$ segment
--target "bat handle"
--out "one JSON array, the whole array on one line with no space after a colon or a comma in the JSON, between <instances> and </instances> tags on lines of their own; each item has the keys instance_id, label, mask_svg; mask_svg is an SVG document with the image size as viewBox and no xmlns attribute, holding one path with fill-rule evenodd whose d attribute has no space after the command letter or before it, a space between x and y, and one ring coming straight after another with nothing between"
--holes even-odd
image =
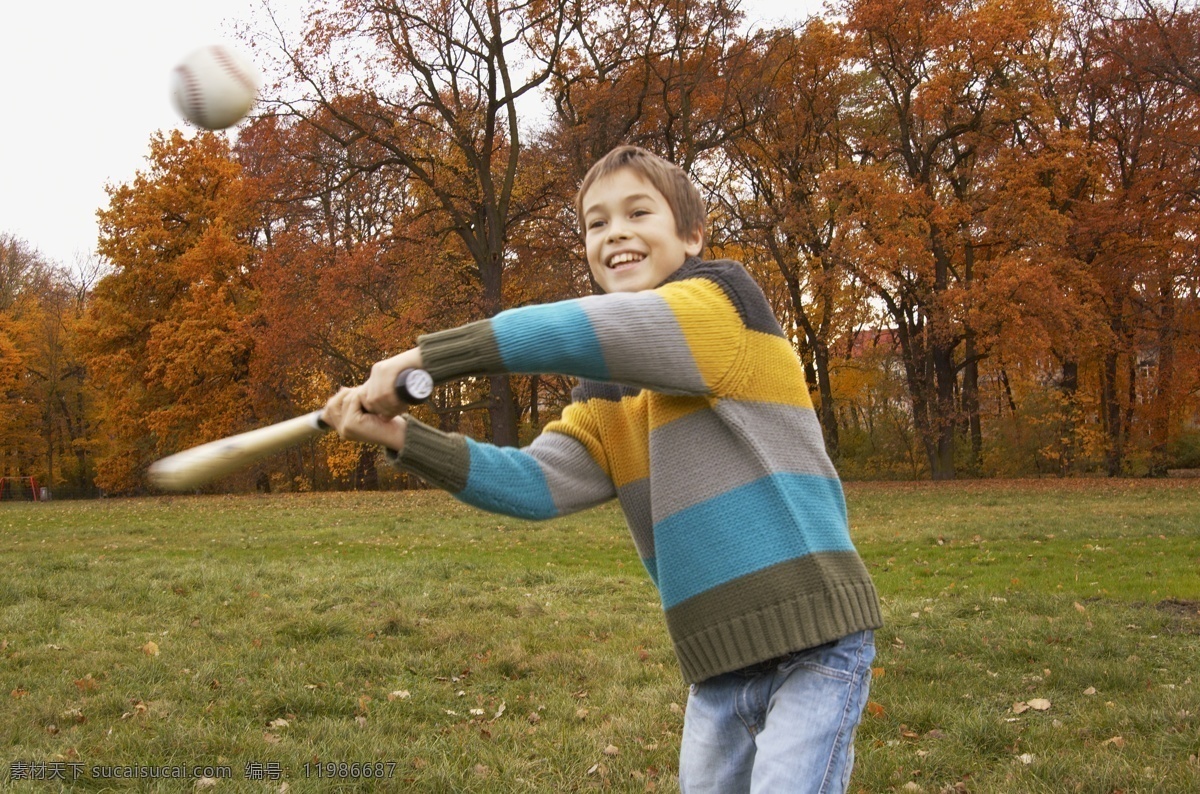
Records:
<instances>
[{"instance_id":1,"label":"bat handle","mask_svg":"<svg viewBox=\"0 0 1200 794\"><path fill-rule=\"evenodd\" d=\"M409 405L421 404L428 400L432 393L434 384L433 380L429 373L423 369L415 368L408 368L399 373L394 385L395 391L400 400Z\"/></svg>"},{"instance_id":2,"label":"bat handle","mask_svg":"<svg viewBox=\"0 0 1200 794\"><path fill-rule=\"evenodd\" d=\"M394 387L397 397L407 405L423 404L431 396L434 384L432 378L427 371L417 368L407 368L399 373L395 382ZM316 420L318 427L328 430L332 427L321 418L318 412Z\"/></svg>"}]
</instances>

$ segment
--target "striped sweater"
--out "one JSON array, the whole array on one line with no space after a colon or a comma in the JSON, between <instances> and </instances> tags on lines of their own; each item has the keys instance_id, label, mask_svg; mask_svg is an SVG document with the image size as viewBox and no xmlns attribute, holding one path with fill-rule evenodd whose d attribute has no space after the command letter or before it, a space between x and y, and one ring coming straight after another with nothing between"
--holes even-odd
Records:
<instances>
[{"instance_id":1,"label":"striped sweater","mask_svg":"<svg viewBox=\"0 0 1200 794\"><path fill-rule=\"evenodd\" d=\"M463 376L505 373L552 373L580 377L571 405L526 448L502 448L435 430L409 417L406 443L396 464L482 509L530 519L552 518L618 497L640 557L659 590L671 638L685 678L692 683L882 624L875 588L850 539L841 484L826 453L800 363L758 286L739 263L691 259L654 291L616 293L504 311L491 319L419 338L425 368L440 382Z\"/></svg>"}]
</instances>

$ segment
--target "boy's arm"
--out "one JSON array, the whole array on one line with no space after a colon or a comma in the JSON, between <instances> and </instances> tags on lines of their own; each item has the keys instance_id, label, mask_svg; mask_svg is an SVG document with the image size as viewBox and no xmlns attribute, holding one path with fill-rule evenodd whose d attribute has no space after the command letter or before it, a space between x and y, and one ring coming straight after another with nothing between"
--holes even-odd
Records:
<instances>
[{"instance_id":1,"label":"boy's arm","mask_svg":"<svg viewBox=\"0 0 1200 794\"><path fill-rule=\"evenodd\" d=\"M611 382L672 394L721 395L734 391L744 376L747 312L738 304L753 291L764 306L765 301L745 270L729 262L728 268L690 274L650 291L601 295L504 311L491 319L420 337L419 348L425 369L439 382L465 376L510 373L560 374ZM727 284L742 279L749 284Z\"/></svg>"},{"instance_id":2,"label":"boy's arm","mask_svg":"<svg viewBox=\"0 0 1200 794\"><path fill-rule=\"evenodd\" d=\"M587 404L568 404L561 419L548 425L532 444L522 449L504 448L436 430L409 416L386 416L393 409L364 411L369 382L355 389L343 388L328 401L322 416L344 439L385 446L393 463L452 493L462 501L487 510L529 519L546 519L594 506L614 497L616 493L598 437L599 430L594 412ZM382 383L395 384L392 368L398 373L409 366L420 366L419 351L410 351L373 366L372 379ZM378 389L378 395L396 401L393 387Z\"/></svg>"},{"instance_id":3,"label":"boy's arm","mask_svg":"<svg viewBox=\"0 0 1200 794\"><path fill-rule=\"evenodd\" d=\"M617 293L507 310L490 319L419 337L419 347L377 363L362 390L362 404L371 413L392 417L404 409L392 389L397 375L407 367L422 367L439 383L466 376L511 373L559 374L624 384L669 394L729 396L743 384L752 364L775 347L784 360L796 358L756 283L741 266L731 262L696 262L688 263L671 281L654 290L635 293Z\"/></svg>"},{"instance_id":4,"label":"boy's arm","mask_svg":"<svg viewBox=\"0 0 1200 794\"><path fill-rule=\"evenodd\" d=\"M389 456L396 465L451 493L460 500L486 510L528 519L547 519L590 507L613 498L616 492L598 441L594 415L586 405L572 403L564 411L562 419L552 423L528 446L520 449L477 442L462 435L442 432L409 417L405 417L406 437L399 453L389 450Z\"/></svg>"}]
</instances>

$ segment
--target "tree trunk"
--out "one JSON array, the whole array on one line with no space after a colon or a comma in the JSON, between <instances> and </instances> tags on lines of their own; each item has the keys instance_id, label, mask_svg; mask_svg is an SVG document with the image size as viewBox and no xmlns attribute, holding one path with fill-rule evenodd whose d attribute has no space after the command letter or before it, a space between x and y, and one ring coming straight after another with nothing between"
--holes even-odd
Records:
<instances>
[{"instance_id":1,"label":"tree trunk","mask_svg":"<svg viewBox=\"0 0 1200 794\"><path fill-rule=\"evenodd\" d=\"M1168 447L1170 437L1173 409L1173 384L1175 376L1175 353L1176 321L1175 298L1169 286L1164 286L1160 291L1161 304L1159 321L1157 373L1153 401L1151 461L1151 474L1163 477L1169 464Z\"/></svg>"},{"instance_id":2,"label":"tree trunk","mask_svg":"<svg viewBox=\"0 0 1200 794\"><path fill-rule=\"evenodd\" d=\"M932 475L934 480L952 480L956 478L955 463L956 407L954 396L956 381L952 351L939 343L931 352L936 388L935 414L932 418L937 440L936 456L932 464Z\"/></svg>"},{"instance_id":3,"label":"tree trunk","mask_svg":"<svg viewBox=\"0 0 1200 794\"><path fill-rule=\"evenodd\" d=\"M819 403L817 413L825 438L827 452L832 461L837 462L840 452L840 440L829 372L829 348L823 341L817 341L813 346L813 363L818 386Z\"/></svg>"},{"instance_id":4,"label":"tree trunk","mask_svg":"<svg viewBox=\"0 0 1200 794\"><path fill-rule=\"evenodd\" d=\"M378 471L376 463L378 452L374 446L368 446L364 445L360 451L354 477L355 490L378 490L379 486Z\"/></svg>"},{"instance_id":5,"label":"tree trunk","mask_svg":"<svg viewBox=\"0 0 1200 794\"><path fill-rule=\"evenodd\" d=\"M537 374L530 377L530 420L531 426L535 434L540 430L539 393L540 378Z\"/></svg>"},{"instance_id":6,"label":"tree trunk","mask_svg":"<svg viewBox=\"0 0 1200 794\"><path fill-rule=\"evenodd\" d=\"M969 468L972 475L979 476L982 472L983 452L982 429L980 411L979 382L979 368L976 353L974 334L968 330L967 334L964 353L967 361L963 369L962 398L962 409L967 418L971 453Z\"/></svg>"},{"instance_id":7,"label":"tree trunk","mask_svg":"<svg viewBox=\"0 0 1200 794\"><path fill-rule=\"evenodd\" d=\"M1105 357L1101 380L1101 412L1107 441L1105 455L1105 469L1108 476L1115 477L1122 473L1123 453L1120 401L1117 394L1118 356L1117 352L1108 352Z\"/></svg>"}]
</instances>

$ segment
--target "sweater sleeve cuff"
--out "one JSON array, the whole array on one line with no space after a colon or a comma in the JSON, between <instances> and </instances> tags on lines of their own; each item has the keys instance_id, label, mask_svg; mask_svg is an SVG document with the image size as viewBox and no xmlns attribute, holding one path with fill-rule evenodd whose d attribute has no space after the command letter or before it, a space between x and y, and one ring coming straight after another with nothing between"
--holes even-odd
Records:
<instances>
[{"instance_id":1,"label":"sweater sleeve cuff","mask_svg":"<svg viewBox=\"0 0 1200 794\"><path fill-rule=\"evenodd\" d=\"M471 375L499 374L506 372L490 320L483 320L448 330L422 335L418 339L423 365L437 383Z\"/></svg>"},{"instance_id":2,"label":"sweater sleeve cuff","mask_svg":"<svg viewBox=\"0 0 1200 794\"><path fill-rule=\"evenodd\" d=\"M398 453L390 449L386 453L388 460L397 467L417 475L432 485L456 494L466 488L470 465L470 453L464 435L441 432L409 416L406 419L406 432L404 449Z\"/></svg>"}]
</instances>

